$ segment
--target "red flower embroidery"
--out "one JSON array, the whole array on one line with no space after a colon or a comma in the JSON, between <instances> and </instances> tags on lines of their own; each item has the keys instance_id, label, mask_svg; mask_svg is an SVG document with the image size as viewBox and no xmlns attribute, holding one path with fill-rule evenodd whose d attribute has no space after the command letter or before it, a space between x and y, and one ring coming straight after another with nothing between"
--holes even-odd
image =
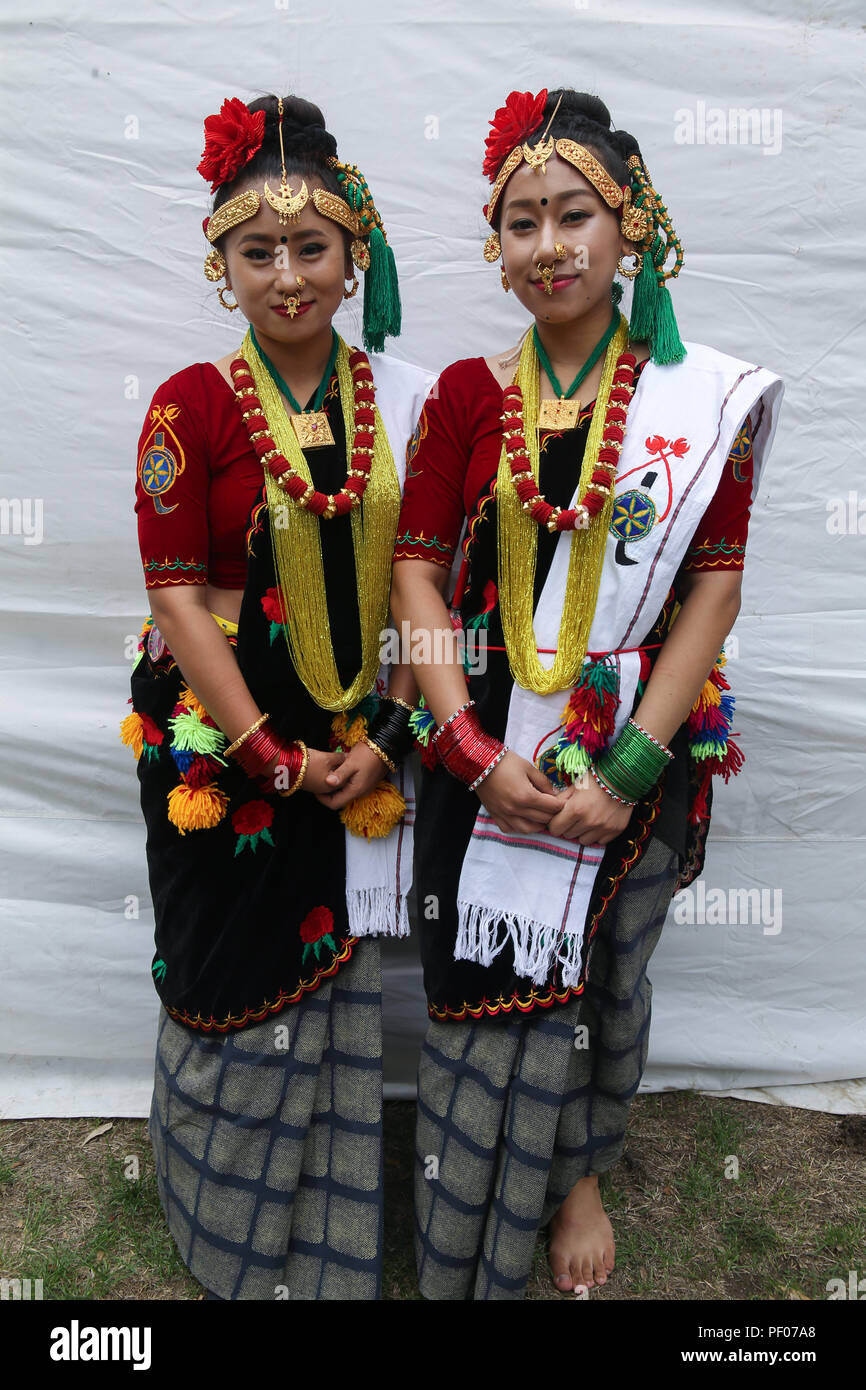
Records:
<instances>
[{"instance_id":1,"label":"red flower embroidery","mask_svg":"<svg viewBox=\"0 0 866 1390\"><path fill-rule=\"evenodd\" d=\"M690 447L686 438L682 437L669 441L660 435L648 436L644 445L651 454L658 454L663 456L667 450L675 457L683 457Z\"/></svg>"},{"instance_id":2,"label":"red flower embroidery","mask_svg":"<svg viewBox=\"0 0 866 1390\"><path fill-rule=\"evenodd\" d=\"M164 737L162 732L147 713L142 713L141 716L143 737L145 744L158 746L163 743Z\"/></svg>"},{"instance_id":3,"label":"red flower embroidery","mask_svg":"<svg viewBox=\"0 0 866 1390\"><path fill-rule=\"evenodd\" d=\"M232 825L235 832L241 835L253 836L272 825L274 817L273 809L264 800L252 800L241 805L232 815Z\"/></svg>"},{"instance_id":4,"label":"red flower embroidery","mask_svg":"<svg viewBox=\"0 0 866 1390\"><path fill-rule=\"evenodd\" d=\"M251 113L244 102L237 98L228 98L223 103L219 113L205 118L205 149L197 169L204 178L211 181L211 192L215 192L220 185L233 179L236 174L260 149L264 135L265 111Z\"/></svg>"},{"instance_id":5,"label":"red flower embroidery","mask_svg":"<svg viewBox=\"0 0 866 1390\"><path fill-rule=\"evenodd\" d=\"M505 159L512 149L527 139L541 123L548 94L547 88L537 94L513 92L509 94L505 105L497 110L490 127L490 132L485 143L486 152L482 172L492 182Z\"/></svg>"},{"instance_id":6,"label":"red flower embroidery","mask_svg":"<svg viewBox=\"0 0 866 1390\"><path fill-rule=\"evenodd\" d=\"M300 925L300 931L301 939L307 944L314 944L323 937L330 934L333 928L333 915L329 907L319 906L311 910Z\"/></svg>"},{"instance_id":7,"label":"red flower embroidery","mask_svg":"<svg viewBox=\"0 0 866 1390\"><path fill-rule=\"evenodd\" d=\"M302 955L302 964L305 964L310 954L314 954L317 963L322 951L327 948L336 954L336 945L332 935L333 925L333 914L327 907L319 906L309 912L300 927L300 936L305 943Z\"/></svg>"},{"instance_id":8,"label":"red flower embroidery","mask_svg":"<svg viewBox=\"0 0 866 1390\"><path fill-rule=\"evenodd\" d=\"M288 618L283 605L281 592L278 587L270 587L260 601L265 615L271 623L283 624L287 623Z\"/></svg>"}]
</instances>

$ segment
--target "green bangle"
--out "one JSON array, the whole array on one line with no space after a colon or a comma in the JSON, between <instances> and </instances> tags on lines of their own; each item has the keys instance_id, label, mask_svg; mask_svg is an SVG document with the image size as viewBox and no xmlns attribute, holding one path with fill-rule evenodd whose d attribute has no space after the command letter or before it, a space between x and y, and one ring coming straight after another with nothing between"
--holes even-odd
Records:
<instances>
[{"instance_id":1,"label":"green bangle","mask_svg":"<svg viewBox=\"0 0 866 1390\"><path fill-rule=\"evenodd\" d=\"M654 785L673 756L667 748L630 720L611 747L602 755L597 764L598 771L606 783L622 797L634 801L642 799Z\"/></svg>"}]
</instances>

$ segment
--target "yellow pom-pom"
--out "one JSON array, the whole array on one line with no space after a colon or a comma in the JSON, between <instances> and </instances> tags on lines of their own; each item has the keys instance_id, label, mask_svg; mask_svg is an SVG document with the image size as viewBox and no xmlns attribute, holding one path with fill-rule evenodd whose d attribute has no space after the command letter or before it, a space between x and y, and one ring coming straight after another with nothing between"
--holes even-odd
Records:
<instances>
[{"instance_id":1,"label":"yellow pom-pom","mask_svg":"<svg viewBox=\"0 0 866 1390\"><path fill-rule=\"evenodd\" d=\"M402 818L406 810L406 803L402 795L392 783L385 781L375 787L367 794L348 804L340 813L340 819L350 833L367 838L386 837Z\"/></svg>"},{"instance_id":2,"label":"yellow pom-pom","mask_svg":"<svg viewBox=\"0 0 866 1390\"><path fill-rule=\"evenodd\" d=\"M331 722L331 731L335 747L336 746L346 747L346 743L347 729L345 713L342 712L335 715Z\"/></svg>"},{"instance_id":3,"label":"yellow pom-pom","mask_svg":"<svg viewBox=\"0 0 866 1390\"><path fill-rule=\"evenodd\" d=\"M358 715L348 728L345 735L345 747L350 748L360 741L367 731L367 721L362 715Z\"/></svg>"},{"instance_id":4,"label":"yellow pom-pom","mask_svg":"<svg viewBox=\"0 0 866 1390\"><path fill-rule=\"evenodd\" d=\"M192 830L213 828L224 818L228 804L228 797L213 783L197 788L191 788L182 782L168 794L168 819L182 835Z\"/></svg>"},{"instance_id":5,"label":"yellow pom-pom","mask_svg":"<svg viewBox=\"0 0 866 1390\"><path fill-rule=\"evenodd\" d=\"M188 685L184 684L181 689L178 696L179 703L183 704L188 708L191 713L195 713L201 719L209 713L204 706Z\"/></svg>"},{"instance_id":6,"label":"yellow pom-pom","mask_svg":"<svg viewBox=\"0 0 866 1390\"><path fill-rule=\"evenodd\" d=\"M136 760L140 758L143 746L143 725L141 717L137 712L133 711L121 721L119 737L124 744L132 749Z\"/></svg>"}]
</instances>

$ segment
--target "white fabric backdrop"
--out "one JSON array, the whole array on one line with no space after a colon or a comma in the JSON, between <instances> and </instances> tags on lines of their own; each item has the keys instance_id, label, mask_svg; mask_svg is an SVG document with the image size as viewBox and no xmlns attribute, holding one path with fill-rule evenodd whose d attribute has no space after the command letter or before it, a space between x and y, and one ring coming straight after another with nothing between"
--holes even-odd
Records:
<instances>
[{"instance_id":1,"label":"white fabric backdrop","mask_svg":"<svg viewBox=\"0 0 866 1390\"><path fill-rule=\"evenodd\" d=\"M646 1088L712 1088L847 1110L864 1107L864 1086L820 1086L866 1075L862 1023L864 625L858 620L866 571L862 383L864 294L861 78L865 44L856 0L815 7L789 1L628 4L554 0L422 4L350 3L141 1L131 9L93 0L85 7L38 0L3 22L4 420L0 469L3 746L0 903L2 1115L146 1114L157 1003L149 977L153 930L133 761L116 734L126 703L131 652L146 609L132 509L136 438L153 388L181 366L227 353L240 333L201 274L206 187L197 172L203 120L226 96L295 90L321 103L343 157L361 164L378 201L399 262L407 330L391 351L430 368L515 342L524 316L481 257L486 186L479 172L488 119L509 91L564 84L601 93L619 125L636 133L686 247L686 266L673 292L683 335L771 367L788 383L780 430L754 513L736 655L730 664L747 767L718 797L704 882L706 890L769 889L768 915L731 926L669 921L654 960L655 1013ZM392 1087L411 1087L418 1041L426 1022L413 946L388 948L387 1077ZM763 108L765 125L752 142L718 137L711 109ZM360 315L347 311L342 331L356 339Z\"/></svg>"}]
</instances>

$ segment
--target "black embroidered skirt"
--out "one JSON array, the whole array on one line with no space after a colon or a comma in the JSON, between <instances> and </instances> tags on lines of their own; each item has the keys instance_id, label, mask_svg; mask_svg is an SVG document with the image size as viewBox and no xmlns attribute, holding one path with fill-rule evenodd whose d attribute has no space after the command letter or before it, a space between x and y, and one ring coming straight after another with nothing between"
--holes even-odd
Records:
<instances>
[{"instance_id":1,"label":"black embroidered skirt","mask_svg":"<svg viewBox=\"0 0 866 1390\"><path fill-rule=\"evenodd\" d=\"M131 678L132 725L128 741L137 740L141 804L147 827L147 860L155 920L154 984L167 1013L188 1027L220 1033L258 1022L296 1003L349 962L352 948L347 916L345 830L338 814L302 790L291 798L264 794L233 760L221 758L227 742L196 700L158 630L147 623L143 634L142 652ZM260 504L249 539L248 573L237 630L229 635L241 673L253 697L279 736L319 749L328 749L333 715L316 704L294 670L281 623L267 508ZM361 661L354 570L349 518L338 518L321 530L334 654L342 680L354 675Z\"/></svg>"}]
</instances>

